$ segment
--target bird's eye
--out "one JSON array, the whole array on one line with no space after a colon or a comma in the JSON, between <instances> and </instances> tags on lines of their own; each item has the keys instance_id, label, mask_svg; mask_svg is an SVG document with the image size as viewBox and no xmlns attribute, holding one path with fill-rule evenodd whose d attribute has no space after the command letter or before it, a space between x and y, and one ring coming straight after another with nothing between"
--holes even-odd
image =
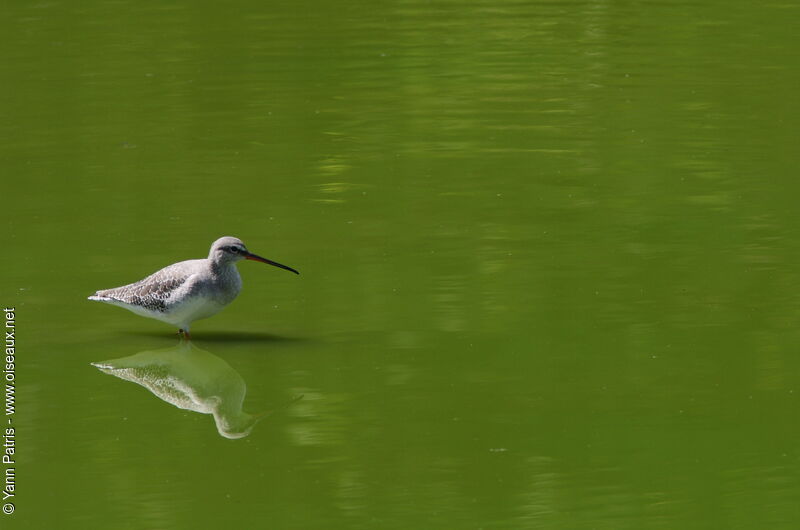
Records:
<instances>
[{"instance_id":1,"label":"bird's eye","mask_svg":"<svg viewBox=\"0 0 800 530\"><path fill-rule=\"evenodd\" d=\"M231 246L230 249L233 253L237 253L240 252L240 248L236 246Z\"/></svg>"}]
</instances>

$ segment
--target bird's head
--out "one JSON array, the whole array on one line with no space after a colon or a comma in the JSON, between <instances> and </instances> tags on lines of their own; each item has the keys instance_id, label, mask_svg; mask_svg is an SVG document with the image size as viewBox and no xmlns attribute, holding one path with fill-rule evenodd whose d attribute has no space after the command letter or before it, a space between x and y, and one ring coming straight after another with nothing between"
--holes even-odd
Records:
<instances>
[{"instance_id":1,"label":"bird's head","mask_svg":"<svg viewBox=\"0 0 800 530\"><path fill-rule=\"evenodd\" d=\"M217 263L223 263L236 262L243 259L257 261L271 265L299 274L297 270L249 252L244 244L240 239L228 235L217 240L212 244L209 255L209 259Z\"/></svg>"}]
</instances>

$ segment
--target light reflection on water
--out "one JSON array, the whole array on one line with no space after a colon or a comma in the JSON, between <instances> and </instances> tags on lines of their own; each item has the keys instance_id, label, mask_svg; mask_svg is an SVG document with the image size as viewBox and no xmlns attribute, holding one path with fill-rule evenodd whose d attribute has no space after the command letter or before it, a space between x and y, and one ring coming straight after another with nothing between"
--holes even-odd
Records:
<instances>
[{"instance_id":1,"label":"light reflection on water","mask_svg":"<svg viewBox=\"0 0 800 530\"><path fill-rule=\"evenodd\" d=\"M102 372L143 386L159 398L181 409L212 415L219 434L225 438L236 439L248 436L257 423L270 415L273 411L264 411L257 414L250 414L242 410L246 392L246 385L242 376L221 358L186 341L182 341L176 346L159 350L145 351L122 358L91 363Z\"/></svg>"}]
</instances>

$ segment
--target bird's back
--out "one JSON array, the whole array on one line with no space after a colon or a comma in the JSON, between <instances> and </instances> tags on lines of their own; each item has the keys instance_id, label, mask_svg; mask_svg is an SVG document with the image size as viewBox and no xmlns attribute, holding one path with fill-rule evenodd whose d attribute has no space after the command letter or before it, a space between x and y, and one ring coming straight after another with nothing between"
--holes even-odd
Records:
<instances>
[{"instance_id":1,"label":"bird's back","mask_svg":"<svg viewBox=\"0 0 800 530\"><path fill-rule=\"evenodd\" d=\"M126 305L136 306L149 311L163 312L167 310L169 301L176 293L187 286L188 280L202 271L205 260L200 259L179 262L162 269L137 282L122 286L98 291L88 299L114 303L119 302Z\"/></svg>"}]
</instances>

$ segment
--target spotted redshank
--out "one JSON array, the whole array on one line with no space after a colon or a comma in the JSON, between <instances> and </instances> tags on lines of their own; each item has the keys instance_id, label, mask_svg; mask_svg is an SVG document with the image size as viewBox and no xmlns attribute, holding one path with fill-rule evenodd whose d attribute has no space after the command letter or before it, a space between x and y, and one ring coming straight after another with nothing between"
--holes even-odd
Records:
<instances>
[{"instance_id":1,"label":"spotted redshank","mask_svg":"<svg viewBox=\"0 0 800 530\"><path fill-rule=\"evenodd\" d=\"M98 291L87 299L120 306L140 315L160 320L179 327L179 333L188 339L190 335L190 326L193 321L213 316L234 300L241 290L241 278L235 263L243 259L252 260L272 265L299 274L297 270L249 252L239 238L227 236L216 240L212 245L207 259L196 259L179 262L166 267L135 283L115 288Z\"/></svg>"}]
</instances>

